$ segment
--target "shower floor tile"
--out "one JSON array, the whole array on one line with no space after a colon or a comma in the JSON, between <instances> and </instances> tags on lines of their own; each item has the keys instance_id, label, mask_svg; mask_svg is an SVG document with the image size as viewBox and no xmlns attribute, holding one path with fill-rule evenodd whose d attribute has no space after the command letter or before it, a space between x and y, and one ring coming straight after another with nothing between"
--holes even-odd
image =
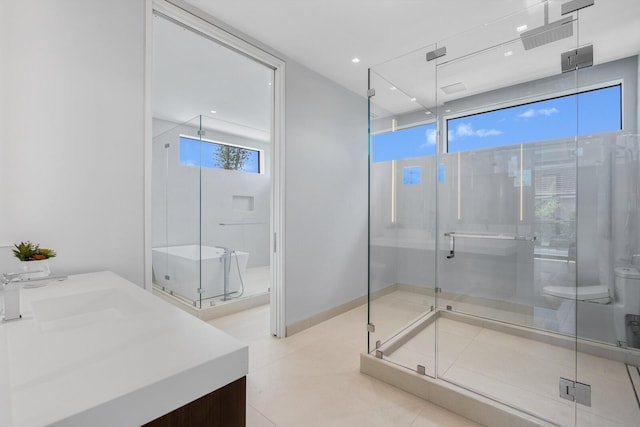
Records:
<instances>
[{"instance_id":1,"label":"shower floor tile","mask_svg":"<svg viewBox=\"0 0 640 427\"><path fill-rule=\"evenodd\" d=\"M569 426L575 425L575 410L573 402L560 398L558 388L560 377L572 378L576 376L576 356L572 350L441 317L437 321L438 329L437 350L439 355L438 366L438 377L554 422ZM640 418L640 411L624 364L587 354L578 353L578 381L591 385L592 391L592 407L578 406L578 426L637 426ZM395 363L415 369L417 363L427 366L427 374L435 362L434 342L436 323L432 323L418 334L385 358Z\"/></svg>"},{"instance_id":2,"label":"shower floor tile","mask_svg":"<svg viewBox=\"0 0 640 427\"><path fill-rule=\"evenodd\" d=\"M363 305L285 339L272 338L269 334L269 306L262 306L213 320L209 323L248 343L250 364L247 380L247 427L345 426L416 427L481 427L477 424L440 407L359 372L359 354L366 350L366 333L362 332L367 320L367 306Z\"/></svg>"}]
</instances>

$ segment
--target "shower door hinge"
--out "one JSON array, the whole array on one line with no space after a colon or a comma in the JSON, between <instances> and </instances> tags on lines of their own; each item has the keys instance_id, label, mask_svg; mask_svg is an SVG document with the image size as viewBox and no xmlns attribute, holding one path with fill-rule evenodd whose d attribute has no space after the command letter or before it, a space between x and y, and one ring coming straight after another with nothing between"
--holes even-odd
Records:
<instances>
[{"instance_id":1,"label":"shower door hinge","mask_svg":"<svg viewBox=\"0 0 640 427\"><path fill-rule=\"evenodd\" d=\"M375 355L375 357L379 359L383 359L383 351L379 350L376 350Z\"/></svg>"},{"instance_id":2,"label":"shower door hinge","mask_svg":"<svg viewBox=\"0 0 640 427\"><path fill-rule=\"evenodd\" d=\"M371 323L368 323L367 326L367 331L371 333L374 333L375 331L375 325Z\"/></svg>"},{"instance_id":3,"label":"shower door hinge","mask_svg":"<svg viewBox=\"0 0 640 427\"><path fill-rule=\"evenodd\" d=\"M563 15L594 5L595 0L574 0L561 4L561 15Z\"/></svg>"},{"instance_id":4,"label":"shower door hinge","mask_svg":"<svg viewBox=\"0 0 640 427\"><path fill-rule=\"evenodd\" d=\"M164 278L166 280L170 280L170 275L165 275Z\"/></svg>"},{"instance_id":5,"label":"shower door hinge","mask_svg":"<svg viewBox=\"0 0 640 427\"><path fill-rule=\"evenodd\" d=\"M561 64L562 72L568 72L583 68L585 68L593 65L593 45L588 45L580 48L561 53Z\"/></svg>"},{"instance_id":6,"label":"shower door hinge","mask_svg":"<svg viewBox=\"0 0 640 427\"><path fill-rule=\"evenodd\" d=\"M442 293L442 288L438 287L435 288L435 293L438 294L438 293Z\"/></svg>"},{"instance_id":7,"label":"shower door hinge","mask_svg":"<svg viewBox=\"0 0 640 427\"><path fill-rule=\"evenodd\" d=\"M373 89L368 89L367 93L367 97L370 97L368 98L375 96L375 89L371 88Z\"/></svg>"},{"instance_id":8,"label":"shower door hinge","mask_svg":"<svg viewBox=\"0 0 640 427\"><path fill-rule=\"evenodd\" d=\"M170 146L169 142L168 144L167 142L164 146L165 149L169 148Z\"/></svg>"},{"instance_id":9,"label":"shower door hinge","mask_svg":"<svg viewBox=\"0 0 640 427\"><path fill-rule=\"evenodd\" d=\"M576 402L586 406L591 406L591 386L589 385L567 379L561 377L559 384L559 393L561 398Z\"/></svg>"},{"instance_id":10,"label":"shower door hinge","mask_svg":"<svg viewBox=\"0 0 640 427\"><path fill-rule=\"evenodd\" d=\"M197 133L200 136L204 136L206 133L206 131L202 130L198 130Z\"/></svg>"},{"instance_id":11,"label":"shower door hinge","mask_svg":"<svg viewBox=\"0 0 640 427\"><path fill-rule=\"evenodd\" d=\"M426 375L426 370L425 366L418 364L416 370L418 374L422 375Z\"/></svg>"},{"instance_id":12,"label":"shower door hinge","mask_svg":"<svg viewBox=\"0 0 640 427\"><path fill-rule=\"evenodd\" d=\"M438 58L446 55L446 46L445 48L444 46L439 48L432 51L426 53L426 61L428 62Z\"/></svg>"}]
</instances>

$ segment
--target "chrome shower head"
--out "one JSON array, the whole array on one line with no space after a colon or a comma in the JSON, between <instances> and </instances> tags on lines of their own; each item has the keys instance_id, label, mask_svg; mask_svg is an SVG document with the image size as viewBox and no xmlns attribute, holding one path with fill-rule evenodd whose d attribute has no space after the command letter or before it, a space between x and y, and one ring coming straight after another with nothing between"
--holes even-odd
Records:
<instances>
[{"instance_id":1,"label":"chrome shower head","mask_svg":"<svg viewBox=\"0 0 640 427\"><path fill-rule=\"evenodd\" d=\"M562 19L522 33L520 36L525 50L528 50L542 46L559 40L573 36L573 22L571 17L567 17Z\"/></svg>"},{"instance_id":2,"label":"chrome shower head","mask_svg":"<svg viewBox=\"0 0 640 427\"><path fill-rule=\"evenodd\" d=\"M568 17L549 23L548 10L548 0L544 5L544 24L541 26L520 34L521 39L525 50L529 50L566 38L573 36L573 17Z\"/></svg>"}]
</instances>

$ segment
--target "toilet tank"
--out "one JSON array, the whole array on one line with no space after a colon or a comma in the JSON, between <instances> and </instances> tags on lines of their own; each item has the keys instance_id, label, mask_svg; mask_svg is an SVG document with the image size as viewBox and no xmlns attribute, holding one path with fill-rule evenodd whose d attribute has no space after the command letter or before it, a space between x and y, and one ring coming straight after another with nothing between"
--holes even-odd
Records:
<instances>
[{"instance_id":1,"label":"toilet tank","mask_svg":"<svg viewBox=\"0 0 640 427\"><path fill-rule=\"evenodd\" d=\"M615 279L615 297L616 303L624 305L627 313L634 314L640 314L640 273L635 267L619 267L614 269Z\"/></svg>"}]
</instances>

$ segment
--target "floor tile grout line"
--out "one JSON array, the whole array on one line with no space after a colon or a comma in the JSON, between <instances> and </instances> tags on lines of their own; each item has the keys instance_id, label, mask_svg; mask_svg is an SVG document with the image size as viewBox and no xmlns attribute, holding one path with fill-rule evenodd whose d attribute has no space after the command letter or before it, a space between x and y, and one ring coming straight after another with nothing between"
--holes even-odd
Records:
<instances>
[{"instance_id":1,"label":"floor tile grout line","mask_svg":"<svg viewBox=\"0 0 640 427\"><path fill-rule=\"evenodd\" d=\"M273 425L273 426L278 427L278 424L277 424L272 420L264 414L259 410L252 405L247 403L247 406L251 407L253 410L259 414Z\"/></svg>"},{"instance_id":2,"label":"floor tile grout line","mask_svg":"<svg viewBox=\"0 0 640 427\"><path fill-rule=\"evenodd\" d=\"M635 396L639 409L640 409L640 401L635 382L634 384L633 378L629 369L630 365L626 364L625 365L627 372L631 385L631 387ZM638 367L634 367L638 370L639 376L640 374L640 370ZM640 384L636 385L640 388ZM632 368L634 368L633 365Z\"/></svg>"},{"instance_id":3,"label":"floor tile grout line","mask_svg":"<svg viewBox=\"0 0 640 427\"><path fill-rule=\"evenodd\" d=\"M484 328L480 328L477 332L471 339L468 344L461 349L458 353L455 359L450 363L448 368L441 374L443 375L438 374L438 376L445 376L450 369L454 367L454 366L463 355L465 352L473 343ZM436 322L438 321L440 319L436 319ZM436 323L436 327L437 327L437 323ZM437 344L436 342L436 346L437 348Z\"/></svg>"}]
</instances>

